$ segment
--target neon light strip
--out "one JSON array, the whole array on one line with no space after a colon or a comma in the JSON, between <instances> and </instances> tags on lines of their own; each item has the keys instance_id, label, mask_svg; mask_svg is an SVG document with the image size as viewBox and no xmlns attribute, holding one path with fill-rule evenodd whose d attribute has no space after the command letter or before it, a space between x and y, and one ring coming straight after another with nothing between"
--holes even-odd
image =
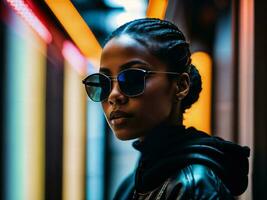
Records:
<instances>
[{"instance_id":1,"label":"neon light strip","mask_svg":"<svg viewBox=\"0 0 267 200\"><path fill-rule=\"evenodd\" d=\"M157 18L164 19L166 11L168 4L168 0L149 0L149 2L147 10L146 16L150 18Z\"/></svg>"},{"instance_id":2,"label":"neon light strip","mask_svg":"<svg viewBox=\"0 0 267 200\"><path fill-rule=\"evenodd\" d=\"M58 1L52 0L45 0L45 2L58 19L60 22L77 46L85 56L85 57L89 59L93 62L95 66L99 63L101 51L102 49L100 45L94 35L90 29L71 2L72 1L66 0L62 0Z\"/></svg>"},{"instance_id":3,"label":"neon light strip","mask_svg":"<svg viewBox=\"0 0 267 200\"><path fill-rule=\"evenodd\" d=\"M26 176L24 181L26 188L26 195L25 199L32 200L43 200L44 198L45 167L45 99L46 63L46 56L42 53L46 51L46 44L41 40L37 37L32 36L28 37L27 46L28 44L27 59L25 65L28 65L24 69L24 78L26 88L23 97L25 99L24 108L25 108L23 121L25 128L25 133L24 135L25 139L25 170ZM34 41L34 45L38 44L38 49L34 48L32 41Z\"/></svg>"},{"instance_id":4,"label":"neon light strip","mask_svg":"<svg viewBox=\"0 0 267 200\"><path fill-rule=\"evenodd\" d=\"M52 40L52 36L48 30L43 24L37 17L29 6L22 0L6 0L12 8L13 9L33 28L46 43L50 43Z\"/></svg>"},{"instance_id":5,"label":"neon light strip","mask_svg":"<svg viewBox=\"0 0 267 200\"><path fill-rule=\"evenodd\" d=\"M86 60L85 58L76 47L74 44L69 41L65 41L63 44L62 54L66 60L70 63L71 67L73 67L75 71L76 71L80 74L83 75L85 74L87 70L86 69Z\"/></svg>"},{"instance_id":6,"label":"neon light strip","mask_svg":"<svg viewBox=\"0 0 267 200\"><path fill-rule=\"evenodd\" d=\"M6 108L7 117L5 125L6 138L5 145L6 152L5 171L5 184L6 182L5 192L7 200L23 199L32 200L42 200L44 196L44 126L45 84L45 58L43 54L46 47L45 43L31 31L29 31L29 26L25 26L25 24L20 22L22 20L15 15L10 20L11 26L16 27L22 34L28 36L22 38L10 29L7 29L7 71Z\"/></svg>"},{"instance_id":7,"label":"neon light strip","mask_svg":"<svg viewBox=\"0 0 267 200\"><path fill-rule=\"evenodd\" d=\"M63 187L62 192L63 196L62 199L64 200L85 199L85 156L86 146L85 148L86 140L86 94L83 86L81 83L82 78L78 72L77 74L76 68L74 68L67 62L65 62L64 71L64 114L63 147Z\"/></svg>"},{"instance_id":8,"label":"neon light strip","mask_svg":"<svg viewBox=\"0 0 267 200\"><path fill-rule=\"evenodd\" d=\"M198 69L202 79L202 88L203 88L200 94L198 101L194 103L190 109L186 110L186 112L184 115L184 123L187 127L192 126L196 127L197 128L210 134L211 132L211 91L212 69L212 61L210 55L204 52L196 52L191 55L192 60L192 64L194 64L197 68Z\"/></svg>"}]
</instances>

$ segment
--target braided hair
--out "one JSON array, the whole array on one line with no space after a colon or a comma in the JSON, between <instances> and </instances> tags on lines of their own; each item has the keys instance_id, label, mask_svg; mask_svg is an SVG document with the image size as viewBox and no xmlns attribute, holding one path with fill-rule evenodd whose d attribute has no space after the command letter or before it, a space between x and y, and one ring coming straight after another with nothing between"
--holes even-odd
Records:
<instances>
[{"instance_id":1,"label":"braided hair","mask_svg":"<svg viewBox=\"0 0 267 200\"><path fill-rule=\"evenodd\" d=\"M189 74L190 80L190 87L188 95L182 100L181 105L182 112L191 107L192 104L198 100L200 91L201 91L202 87L201 88L202 83L200 74L196 68L191 62L191 55L189 45L186 41L185 37L178 27L172 23L168 21L154 18L144 18L131 21L121 26L111 33L104 43L104 45L113 38L124 34L128 35L140 43L148 49L152 55L156 56L157 58L166 63L170 71L181 73L186 72Z\"/></svg>"}]
</instances>

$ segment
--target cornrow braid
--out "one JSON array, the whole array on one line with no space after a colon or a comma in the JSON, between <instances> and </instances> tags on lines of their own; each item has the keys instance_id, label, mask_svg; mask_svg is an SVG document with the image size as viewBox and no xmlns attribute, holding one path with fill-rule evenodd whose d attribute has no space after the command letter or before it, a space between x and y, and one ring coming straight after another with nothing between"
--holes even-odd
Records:
<instances>
[{"instance_id":1,"label":"cornrow braid","mask_svg":"<svg viewBox=\"0 0 267 200\"><path fill-rule=\"evenodd\" d=\"M183 112L190 107L199 98L199 94L201 90L201 78L198 71L195 66L191 64L191 53L189 48L189 44L186 42L186 38L176 25L168 21L154 18L142 18L144 19L139 19L128 22L115 30L111 34L105 41L104 45L110 40L115 37L119 37L120 35L127 34L147 48L151 54L155 56L162 61L166 63L170 71L182 73L183 72L188 72L190 79L190 89L188 95L183 99L181 104L181 108Z\"/></svg>"}]
</instances>

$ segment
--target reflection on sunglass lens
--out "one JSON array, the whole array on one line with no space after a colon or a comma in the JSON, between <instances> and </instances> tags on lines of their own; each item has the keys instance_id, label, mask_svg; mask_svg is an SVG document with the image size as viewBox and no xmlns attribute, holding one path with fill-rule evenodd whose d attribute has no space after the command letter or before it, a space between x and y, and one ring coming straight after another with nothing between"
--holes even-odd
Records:
<instances>
[{"instance_id":1,"label":"reflection on sunglass lens","mask_svg":"<svg viewBox=\"0 0 267 200\"><path fill-rule=\"evenodd\" d=\"M109 94L110 90L111 87L109 78L101 74L93 74L88 77L85 82L86 87L86 91L89 97L94 101L99 102L107 98Z\"/></svg>"},{"instance_id":2,"label":"reflection on sunglass lens","mask_svg":"<svg viewBox=\"0 0 267 200\"><path fill-rule=\"evenodd\" d=\"M141 70L131 69L123 71L118 75L118 80L121 91L125 94L129 96L135 96L140 94L144 91L145 83L144 79L145 75L145 72Z\"/></svg>"},{"instance_id":3,"label":"reflection on sunglass lens","mask_svg":"<svg viewBox=\"0 0 267 200\"><path fill-rule=\"evenodd\" d=\"M145 84L145 78L146 72L145 70L137 69L127 69L123 71L122 71L118 74L117 79L121 92L127 96L132 97L137 96L143 93L144 92ZM105 75L100 73L96 73L89 76L85 79L83 83L85 84L86 91L91 100L95 101L96 102L100 102L108 98L109 95L111 91L111 87L112 81L116 79Z\"/></svg>"}]
</instances>

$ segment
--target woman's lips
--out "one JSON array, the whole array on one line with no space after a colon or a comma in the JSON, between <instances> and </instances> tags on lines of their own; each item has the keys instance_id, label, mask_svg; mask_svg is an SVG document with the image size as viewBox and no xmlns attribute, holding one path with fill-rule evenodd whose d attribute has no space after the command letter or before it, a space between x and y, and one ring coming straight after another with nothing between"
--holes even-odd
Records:
<instances>
[{"instance_id":1,"label":"woman's lips","mask_svg":"<svg viewBox=\"0 0 267 200\"><path fill-rule=\"evenodd\" d=\"M111 123L113 126L117 126L125 124L128 120L130 118L119 118L111 120Z\"/></svg>"},{"instance_id":2,"label":"woman's lips","mask_svg":"<svg viewBox=\"0 0 267 200\"><path fill-rule=\"evenodd\" d=\"M113 126L119 126L125 124L126 124L129 119L130 118L133 116L128 113L118 110L116 111L112 111L110 114L110 118L109 116L110 121Z\"/></svg>"}]
</instances>

